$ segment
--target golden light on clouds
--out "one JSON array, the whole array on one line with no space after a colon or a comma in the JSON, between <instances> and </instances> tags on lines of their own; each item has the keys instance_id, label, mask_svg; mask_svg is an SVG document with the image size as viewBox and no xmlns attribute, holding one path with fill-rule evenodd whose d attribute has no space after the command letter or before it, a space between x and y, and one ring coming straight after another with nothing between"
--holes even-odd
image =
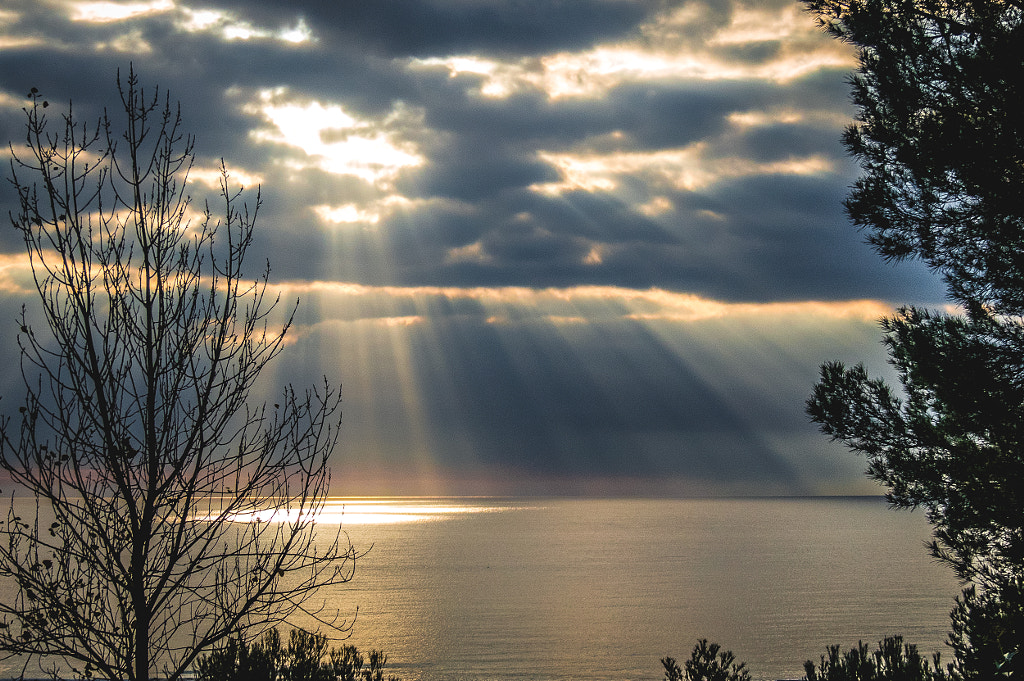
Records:
<instances>
[{"instance_id":1,"label":"golden light on clouds","mask_svg":"<svg viewBox=\"0 0 1024 681\"><path fill-rule=\"evenodd\" d=\"M852 121L852 117L842 110L804 109L800 110L783 107L764 110L750 110L733 112L727 116L728 123L736 127L742 129L762 127L776 125L794 125L809 124L840 129L844 128Z\"/></svg>"},{"instance_id":2,"label":"golden light on clouds","mask_svg":"<svg viewBox=\"0 0 1024 681\"><path fill-rule=\"evenodd\" d=\"M273 40L297 46L316 42L316 38L311 28L303 17L297 17L293 24L272 28L258 26L228 11L209 8L195 9L177 4L172 0L155 0L132 2L114 2L107 0L66 3L67 11L71 21L83 23L102 24L130 21L163 14L171 15L175 29L187 33L205 33L214 35L224 41ZM153 47L144 39L142 31L134 30L126 32L114 40L94 44L96 50L149 53Z\"/></svg>"},{"instance_id":3,"label":"golden light on clouds","mask_svg":"<svg viewBox=\"0 0 1024 681\"><path fill-rule=\"evenodd\" d=\"M243 41L259 39L274 40L296 46L315 43L317 38L303 16L298 17L293 24L278 28L259 27L227 11L207 8L195 9L181 6L176 24L179 30L189 33L205 33L212 34L225 41Z\"/></svg>"},{"instance_id":4,"label":"golden light on clouds","mask_svg":"<svg viewBox=\"0 0 1024 681\"><path fill-rule=\"evenodd\" d=\"M625 82L650 81L666 78L687 78L708 79L716 77L716 67L698 52L652 50L631 44L599 47L586 53L561 53L543 57L544 71L543 86L550 98L579 97L593 98L602 97L611 89Z\"/></svg>"},{"instance_id":5,"label":"golden light on clouds","mask_svg":"<svg viewBox=\"0 0 1024 681\"><path fill-rule=\"evenodd\" d=\"M488 77L494 77L501 69L509 70L508 66L494 60L474 55L462 55L445 58L436 57L422 58L415 58L409 61L409 66L414 69L427 69L440 68L448 70L450 79L465 74L469 74Z\"/></svg>"},{"instance_id":6,"label":"golden light on clouds","mask_svg":"<svg viewBox=\"0 0 1024 681\"><path fill-rule=\"evenodd\" d=\"M482 242L479 241L459 247L455 247L448 250L445 257L445 262L449 264L456 263L469 263L486 264L492 262L492 257L486 250Z\"/></svg>"},{"instance_id":7,"label":"golden light on clouds","mask_svg":"<svg viewBox=\"0 0 1024 681\"><path fill-rule=\"evenodd\" d=\"M322 225L331 227L346 226L353 226L366 231L376 231L378 225L388 218L400 213L409 214L421 209L427 209L431 206L443 206L452 211L457 211L458 207L455 202L437 199L411 199L396 193L373 199L332 204L325 203L313 205L310 209Z\"/></svg>"},{"instance_id":8,"label":"golden light on clouds","mask_svg":"<svg viewBox=\"0 0 1024 681\"><path fill-rule=\"evenodd\" d=\"M660 215L665 214L673 210L675 206L671 200L664 196L654 196L651 200L644 204L637 206L637 210L642 214L648 217L656 217Z\"/></svg>"},{"instance_id":9,"label":"golden light on clouds","mask_svg":"<svg viewBox=\"0 0 1024 681\"><path fill-rule=\"evenodd\" d=\"M259 91L255 98L243 107L244 112L261 116L266 124L250 133L257 142L279 144L299 152L290 159L297 168L314 167L333 174L352 175L381 188L386 188L404 170L422 165L425 161L412 142L403 139L398 131L404 128L421 126L421 115L397 102L391 113L382 120L362 119L350 114L342 105L295 97L285 88Z\"/></svg>"},{"instance_id":10,"label":"golden light on clouds","mask_svg":"<svg viewBox=\"0 0 1024 681\"><path fill-rule=\"evenodd\" d=\"M26 36L28 35L16 36L0 35L0 49L6 49L11 50L37 47L43 45L53 46L43 38L36 36ZM0 19L0 25L4 22Z\"/></svg>"},{"instance_id":11,"label":"golden light on clouds","mask_svg":"<svg viewBox=\"0 0 1024 681\"><path fill-rule=\"evenodd\" d=\"M35 286L32 278L30 262L28 256L24 254L10 254L0 253L0 293L10 297L32 295L36 295Z\"/></svg>"},{"instance_id":12,"label":"golden light on clouds","mask_svg":"<svg viewBox=\"0 0 1024 681\"><path fill-rule=\"evenodd\" d=\"M76 2L69 5L71 20L95 23L115 22L172 11L175 7L173 0L151 0L147 2L129 2L125 3L104 1L88 2Z\"/></svg>"},{"instance_id":13,"label":"golden light on clouds","mask_svg":"<svg viewBox=\"0 0 1024 681\"><path fill-rule=\"evenodd\" d=\"M691 80L723 80L762 79L785 82L823 68L850 67L854 62L852 50L826 38L803 14L799 5L773 10L736 6L728 24L706 36L703 42L681 39L681 32L706 31L700 24L708 20L701 5L693 3L661 15L639 28L643 39L596 45L589 50L574 52L561 51L534 58L521 58L504 61L469 54L409 59L410 69L443 69L453 78L464 75L476 76L482 81L476 92L483 97L503 99L525 91L542 91L552 100L567 98L603 98L614 88L625 83ZM736 60L727 53L720 54L718 49L747 44L754 45L773 41L783 45L776 54L750 62Z\"/></svg>"},{"instance_id":14,"label":"golden light on clouds","mask_svg":"<svg viewBox=\"0 0 1024 681\"><path fill-rule=\"evenodd\" d=\"M754 110L733 112L726 117L729 123L739 128L751 128L762 127L775 124L785 124L789 125L801 123L807 118L807 112L791 109L780 109L782 110L768 111Z\"/></svg>"},{"instance_id":15,"label":"golden light on clouds","mask_svg":"<svg viewBox=\"0 0 1024 681\"><path fill-rule=\"evenodd\" d=\"M706 188L726 179L765 174L792 175L814 175L831 172L833 168L832 161L824 156L816 155L766 162L759 162L739 157L708 157L709 144L702 141L683 148L641 152L623 152L601 153L592 152L570 153L540 151L537 156L557 169L562 178L561 182L536 184L531 189L551 196L573 191L613 191L618 189L623 179L647 178L649 186L695 191ZM663 201L645 205L648 211L653 212L669 207Z\"/></svg>"},{"instance_id":16,"label":"golden light on clouds","mask_svg":"<svg viewBox=\"0 0 1024 681\"><path fill-rule=\"evenodd\" d=\"M438 308L430 301L472 301L478 305L482 319L506 322L511 319L548 318L581 322L617 319L644 321L694 322L711 319L797 316L802 317L872 321L893 313L894 309L890 304L876 300L756 302L732 302L658 288L637 289L614 286L579 286L559 288L502 287L374 286L345 282L313 281L280 282L276 287L284 299L302 295L314 295L323 299L324 313L354 321L362 319L379 321L389 326L429 323L430 319L426 313L365 318L365 311L376 309L389 310L406 303L416 309Z\"/></svg>"},{"instance_id":17,"label":"golden light on clouds","mask_svg":"<svg viewBox=\"0 0 1024 681\"><path fill-rule=\"evenodd\" d=\"M845 319L868 321L876 320L893 312L893 307L883 302L872 300L834 301L808 301L757 303L727 303L683 294L680 299L667 301L663 309L653 312L627 314L627 318L646 321L656 320L671 321L696 321L706 319L734 318L787 317Z\"/></svg>"},{"instance_id":18,"label":"golden light on clouds","mask_svg":"<svg viewBox=\"0 0 1024 681\"><path fill-rule=\"evenodd\" d=\"M214 191L219 191L221 187L222 175L221 167L214 167L194 166L189 173L189 181L201 184ZM244 170L235 166L229 166L227 172L229 187L241 189L254 188L264 183L264 179L262 175Z\"/></svg>"},{"instance_id":19,"label":"golden light on clouds","mask_svg":"<svg viewBox=\"0 0 1024 681\"><path fill-rule=\"evenodd\" d=\"M257 27L247 22L235 19L226 14L206 30L217 30L225 40L273 39L296 45L311 43L315 41L315 36L310 28L303 18L299 18L294 26L276 30Z\"/></svg>"},{"instance_id":20,"label":"golden light on clouds","mask_svg":"<svg viewBox=\"0 0 1024 681\"><path fill-rule=\"evenodd\" d=\"M709 40L709 44L733 44L792 39L811 34L815 29L812 22L807 21L807 16L802 5L795 3L781 8L774 7L770 8L735 6L729 25L718 32Z\"/></svg>"},{"instance_id":21,"label":"golden light on clouds","mask_svg":"<svg viewBox=\"0 0 1024 681\"><path fill-rule=\"evenodd\" d=\"M377 224L380 220L380 214L363 209L353 202L335 206L322 204L311 207L313 211L322 222L335 225L359 223L371 225Z\"/></svg>"},{"instance_id":22,"label":"golden light on clouds","mask_svg":"<svg viewBox=\"0 0 1024 681\"><path fill-rule=\"evenodd\" d=\"M543 88L543 78L537 67L536 60L519 60L502 62L495 59L466 54L443 57L411 58L407 60L407 68L414 71L439 69L447 72L450 79L465 75L479 77L482 82L477 93L485 98L504 99L524 90Z\"/></svg>"},{"instance_id":23,"label":"golden light on clouds","mask_svg":"<svg viewBox=\"0 0 1024 681\"><path fill-rule=\"evenodd\" d=\"M599 265L603 263L608 246L601 244L594 244L583 259L583 263L589 265Z\"/></svg>"},{"instance_id":24,"label":"golden light on clouds","mask_svg":"<svg viewBox=\"0 0 1024 681\"><path fill-rule=\"evenodd\" d=\"M0 109L9 109L14 111L30 105L30 100L14 96L9 93L0 90ZM0 148L0 158L10 158L10 147L6 146ZM3 39L0 37L0 47L3 47Z\"/></svg>"},{"instance_id":25,"label":"golden light on clouds","mask_svg":"<svg viewBox=\"0 0 1024 681\"><path fill-rule=\"evenodd\" d=\"M154 47L146 40L142 31L134 29L122 34L109 41L99 41L94 44L94 48L99 52L113 52L138 55L151 53Z\"/></svg>"},{"instance_id":26,"label":"golden light on clouds","mask_svg":"<svg viewBox=\"0 0 1024 681\"><path fill-rule=\"evenodd\" d=\"M503 99L524 91L542 91L552 100L567 98L601 98L614 88L625 83L668 80L720 80L763 79L786 82L823 68L850 66L850 54L826 44L814 50L786 51L764 62L746 63L733 61L705 50L675 46L671 49L652 49L629 43L620 45L600 46L590 51L578 53L562 52L544 56L537 60L502 62L464 55L443 58L409 59L411 69L446 69L452 79L467 73L481 78L478 94L485 97Z\"/></svg>"},{"instance_id":27,"label":"golden light on clouds","mask_svg":"<svg viewBox=\"0 0 1024 681\"><path fill-rule=\"evenodd\" d=\"M182 13L184 18L179 23L179 28L188 32L201 32L211 30L229 21L231 16L225 12L220 10L210 9L201 9L183 8Z\"/></svg>"},{"instance_id":28,"label":"golden light on clouds","mask_svg":"<svg viewBox=\"0 0 1024 681\"><path fill-rule=\"evenodd\" d=\"M12 50L19 49L37 47L41 45L53 45L39 35L18 34L12 34L8 32L8 27L12 27L22 19L23 13L0 7L0 49ZM10 97L0 90L0 106L7 106L3 99Z\"/></svg>"}]
</instances>

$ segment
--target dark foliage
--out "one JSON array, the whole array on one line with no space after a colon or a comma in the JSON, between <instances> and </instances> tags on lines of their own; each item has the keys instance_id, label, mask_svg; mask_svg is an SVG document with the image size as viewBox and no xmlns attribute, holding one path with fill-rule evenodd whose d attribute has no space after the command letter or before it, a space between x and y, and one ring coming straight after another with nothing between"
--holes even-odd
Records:
<instances>
[{"instance_id":1,"label":"dark foliage","mask_svg":"<svg viewBox=\"0 0 1024 681\"><path fill-rule=\"evenodd\" d=\"M1017 314L1024 310L1024 227L1020 189L1024 184L1024 132L1020 123L1024 108L1024 10L1019 2L991 0L807 0L808 5L829 33L859 48L860 65L851 85L859 123L848 129L844 143L866 171L847 200L848 211L855 223L870 230L869 239L887 259L918 257L943 273L955 299L988 302L1004 313Z\"/></svg>"},{"instance_id":2,"label":"dark foliage","mask_svg":"<svg viewBox=\"0 0 1024 681\"><path fill-rule=\"evenodd\" d=\"M1024 528L1020 512L1024 505L1024 410L1024 388L1020 376L1024 331L1019 325L987 317L976 321L910 309L884 322L885 341L904 390L899 396L882 380L869 378L863 366L848 368L836 363L826 364L807 409L826 433L869 457L869 474L888 486L888 500L902 508L924 507L935 530L934 555L950 563L962 580L990 584L1012 581L1024 567Z\"/></svg>"},{"instance_id":3,"label":"dark foliage","mask_svg":"<svg viewBox=\"0 0 1024 681\"><path fill-rule=\"evenodd\" d=\"M750 675L744 663L737 663L732 651L720 651L720 645L701 639L692 650L690 659L686 660L682 669L673 657L667 657L662 660L666 681L750 681Z\"/></svg>"},{"instance_id":4,"label":"dark foliage","mask_svg":"<svg viewBox=\"0 0 1024 681\"><path fill-rule=\"evenodd\" d=\"M889 359L898 372L901 391L868 376L863 366L824 365L807 412L830 436L869 458L869 474L888 486L888 499L898 508L924 507L934 528L933 555L950 564L967 587L953 612L954 675L988 679L1020 662L1024 633L1021 616L1024 575L1024 468L1024 203L1020 196L1024 178L1024 9L1018 0L806 0L827 31L858 48L859 66L852 83L858 121L846 133L845 144L865 170L846 203L849 215L886 259L920 258L944 277L951 299L962 308L958 316L907 308L883 323Z\"/></svg>"},{"instance_id":5,"label":"dark foliage","mask_svg":"<svg viewBox=\"0 0 1024 681\"><path fill-rule=\"evenodd\" d=\"M948 641L957 663L951 671L953 679L969 679L981 681L993 678L1024 679L1024 655L1021 651L1019 635L1024 629L1024 590L1017 579L999 589L979 590L973 585L964 590L951 614L952 628Z\"/></svg>"},{"instance_id":6,"label":"dark foliage","mask_svg":"<svg viewBox=\"0 0 1024 681\"><path fill-rule=\"evenodd\" d=\"M387 659L383 652L374 650L365 658L355 646L346 645L328 650L328 641L325 636L298 629L291 630L287 645L283 645L278 631L272 628L253 644L248 645L240 638L230 638L227 643L212 650L198 660L197 681L386 681L399 681L395 676L384 676Z\"/></svg>"},{"instance_id":7,"label":"dark foliage","mask_svg":"<svg viewBox=\"0 0 1024 681\"><path fill-rule=\"evenodd\" d=\"M869 653L869 647L863 643L845 653L840 653L840 646L830 646L826 656L822 656L818 667L811 661L806 661L804 667L807 681L943 681L947 678L941 669L939 655L934 656L934 666L920 656L915 646L904 643L901 637L895 636L882 640L875 651Z\"/></svg>"}]
</instances>

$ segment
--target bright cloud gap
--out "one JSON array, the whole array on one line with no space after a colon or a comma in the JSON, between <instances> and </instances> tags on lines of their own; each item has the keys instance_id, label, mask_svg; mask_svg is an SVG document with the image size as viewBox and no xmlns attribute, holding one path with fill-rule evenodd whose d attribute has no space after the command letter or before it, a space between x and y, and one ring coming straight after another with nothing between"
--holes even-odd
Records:
<instances>
[{"instance_id":1,"label":"bright cloud gap","mask_svg":"<svg viewBox=\"0 0 1024 681\"><path fill-rule=\"evenodd\" d=\"M751 302L727 302L704 297L692 293L676 292L658 288L634 289L611 286L580 286L565 288L498 287L376 286L343 282L311 281L307 282L291 281L276 285L284 297L309 293L332 301L332 309L342 311L346 308L345 301L352 303L352 309L363 311L362 319L367 309L385 310L404 301L416 308L426 308L431 300L475 302L490 323L508 322L510 313L519 318L544 317L563 322L608 317L641 321L697 321L718 318L772 316L808 316L871 321L892 313L894 308L886 302L876 300ZM422 314L376 316L392 324L409 325L429 321L429 315Z\"/></svg>"}]
</instances>

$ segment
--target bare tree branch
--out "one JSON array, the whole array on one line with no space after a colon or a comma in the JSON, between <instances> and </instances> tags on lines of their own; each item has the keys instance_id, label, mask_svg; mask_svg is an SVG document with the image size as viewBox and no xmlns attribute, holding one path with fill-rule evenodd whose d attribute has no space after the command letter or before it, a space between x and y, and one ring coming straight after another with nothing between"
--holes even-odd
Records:
<instances>
[{"instance_id":1,"label":"bare tree branch","mask_svg":"<svg viewBox=\"0 0 1024 681\"><path fill-rule=\"evenodd\" d=\"M36 335L23 308L19 338L26 395L19 417L0 420L0 467L36 502L33 518L18 517L13 499L5 522L0 523L0 577L16 584L17 597L0 605L0 652L68 664L76 674L145 681L155 674L177 680L202 651L232 635L249 638L301 611L342 629L336 615L309 606L315 590L351 579L356 553L340 530L325 539L313 531L329 486L328 457L337 442L341 394L327 382L299 393L289 386L274 407L249 405L248 395L263 368L280 353L294 313L279 310L279 300L266 297L269 266L253 281L243 268L262 200L246 207L222 167L219 210L206 206L201 220L189 222L191 200L185 189L193 160L193 139L182 131L182 115L165 94L144 92L134 71L119 82L121 126L108 113L93 127L76 120L70 105L55 133L47 118L48 104L33 90L23 150L15 153L11 172L21 208L11 219L24 238L48 335Z\"/></svg>"}]
</instances>

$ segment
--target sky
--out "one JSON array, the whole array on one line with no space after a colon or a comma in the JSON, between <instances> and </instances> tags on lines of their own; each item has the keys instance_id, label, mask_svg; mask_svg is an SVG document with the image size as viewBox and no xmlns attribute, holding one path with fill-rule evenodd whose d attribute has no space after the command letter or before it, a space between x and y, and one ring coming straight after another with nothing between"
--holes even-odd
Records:
<instances>
[{"instance_id":1,"label":"sky","mask_svg":"<svg viewBox=\"0 0 1024 681\"><path fill-rule=\"evenodd\" d=\"M212 192L221 159L251 202L259 186L263 201L250 260L254 275L269 258L273 290L300 307L284 353L271 365L252 398L271 400L285 382L301 387L325 377L343 389L344 413L340 443L332 458L333 490L346 495L401 494L785 495L878 493L862 473L867 463L820 434L802 410L825 360L864 361L875 373L887 373L877 320L902 304L944 305L943 288L922 265L883 263L843 214L842 201L858 172L839 141L853 114L846 80L855 64L852 49L825 36L799 3L788 0L392 0L381 2L197 0L0 0L0 139L21 144L28 89L37 87L59 116L72 101L76 115L90 120L117 103L116 74L133 66L144 87L158 87L180 103L186 129L196 136L196 160L189 186L198 206ZM0 387L8 409L19 391L15 314L33 298L20 239L11 227L0 231ZM7 182L0 189L0 207L6 223L13 195ZM6 177L11 152L0 150Z\"/></svg>"}]
</instances>

